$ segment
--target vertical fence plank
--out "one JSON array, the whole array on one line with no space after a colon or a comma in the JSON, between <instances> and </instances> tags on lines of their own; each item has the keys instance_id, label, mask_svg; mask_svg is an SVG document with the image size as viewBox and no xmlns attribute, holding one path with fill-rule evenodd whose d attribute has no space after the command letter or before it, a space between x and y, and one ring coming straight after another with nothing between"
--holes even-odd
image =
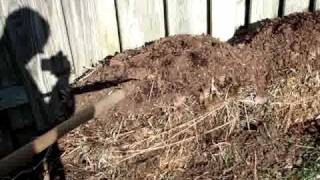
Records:
<instances>
[{"instance_id":1,"label":"vertical fence plank","mask_svg":"<svg viewBox=\"0 0 320 180\"><path fill-rule=\"evenodd\" d=\"M117 5L119 20L120 31L122 44L123 49L135 48L140 46L147 42L155 40L165 36L164 13L164 8L162 0L117 0Z\"/></svg>"},{"instance_id":2,"label":"vertical fence plank","mask_svg":"<svg viewBox=\"0 0 320 180\"><path fill-rule=\"evenodd\" d=\"M310 2L310 0L284 0L284 15L288 15L292 13L299 12L303 12L308 11Z\"/></svg>"},{"instance_id":3,"label":"vertical fence plank","mask_svg":"<svg viewBox=\"0 0 320 180\"><path fill-rule=\"evenodd\" d=\"M212 36L217 38L223 41L225 41L229 39L233 36L236 29L240 26L244 24L245 18L245 0L212 0L211 7L212 13L211 11L212 29Z\"/></svg>"},{"instance_id":4,"label":"vertical fence plank","mask_svg":"<svg viewBox=\"0 0 320 180\"><path fill-rule=\"evenodd\" d=\"M315 0L314 5L314 10L318 11L319 9L320 11L320 0Z\"/></svg>"},{"instance_id":5,"label":"vertical fence plank","mask_svg":"<svg viewBox=\"0 0 320 180\"><path fill-rule=\"evenodd\" d=\"M62 51L69 61L72 73L74 72L74 65L70 47L68 39L67 34L61 2L56 0L49 0L45 1L41 0L22 0L23 2L27 2L26 6L29 6L41 14L47 21L49 25L50 31L51 32L47 43L44 48L44 52L42 55L38 55L37 58L38 62L44 59L49 58L57 53L58 51ZM43 81L44 87L42 92L50 93L57 80L56 77L52 73L41 68L41 66L38 66L38 72L43 75ZM36 27L39 28L41 27Z\"/></svg>"},{"instance_id":6,"label":"vertical fence plank","mask_svg":"<svg viewBox=\"0 0 320 180\"><path fill-rule=\"evenodd\" d=\"M182 34L198 34L207 33L207 0L196 0L198 1L190 0L167 0L167 6L168 12L167 16L168 22L168 27L169 35Z\"/></svg>"},{"instance_id":7,"label":"vertical fence plank","mask_svg":"<svg viewBox=\"0 0 320 180\"><path fill-rule=\"evenodd\" d=\"M231 0L227 0L223 1L219 0L212 0L211 6L211 26L212 36L224 41L225 41L232 37L234 33L236 21L236 8L235 1Z\"/></svg>"},{"instance_id":8,"label":"vertical fence plank","mask_svg":"<svg viewBox=\"0 0 320 180\"><path fill-rule=\"evenodd\" d=\"M46 26L42 23L40 19L33 16L35 13L18 17L18 19L15 19L22 22L14 25L17 28L11 27L10 32L10 38L12 46L15 47L14 54L16 62L22 74L24 84L28 92L32 107L33 113L36 117L38 129L45 129L55 118L54 113L48 113L49 109L45 107L44 102L54 101L43 95L51 92L57 82L57 78L50 70L55 64L51 61L47 61L47 70L43 69L42 64L43 60L57 54L58 51L62 51L69 61L68 62L73 69L73 61L68 40L60 1L54 0L49 0L45 1L39 0L14 0L10 1L2 1L2 17L6 19L9 15L23 7L27 7L41 16L49 24L50 32L48 39L46 41L45 35L47 31ZM50 112L54 111L50 109ZM42 54L40 51L42 49Z\"/></svg>"},{"instance_id":9,"label":"vertical fence plank","mask_svg":"<svg viewBox=\"0 0 320 180\"><path fill-rule=\"evenodd\" d=\"M236 0L235 4L236 6L236 17L235 30L241 26L243 26L245 23L245 19L246 13L245 15L246 5L246 0Z\"/></svg>"},{"instance_id":10,"label":"vertical fence plank","mask_svg":"<svg viewBox=\"0 0 320 180\"><path fill-rule=\"evenodd\" d=\"M279 0L251 0L250 9L250 18L249 22L252 23L256 22L263 19L270 18L268 19L275 18L278 16L279 3Z\"/></svg>"},{"instance_id":11,"label":"vertical fence plank","mask_svg":"<svg viewBox=\"0 0 320 180\"><path fill-rule=\"evenodd\" d=\"M97 43L97 48L99 48L101 52L98 56L95 56L95 60L94 62L98 62L96 60L101 60L101 58L103 58L108 55L112 55L116 52L120 52L120 39L118 35L118 26L117 22L115 5L113 0L105 1L107 0L95 0L97 22L96 20L97 31L96 40L98 44Z\"/></svg>"},{"instance_id":12,"label":"vertical fence plank","mask_svg":"<svg viewBox=\"0 0 320 180\"><path fill-rule=\"evenodd\" d=\"M119 50L119 42L115 8L114 1L110 0L79 0L75 1L63 0L62 3L66 21L68 33L70 40L70 44L72 52L74 59L76 59L75 63L76 73L79 76L89 68L91 67L106 56L114 53Z\"/></svg>"}]
</instances>

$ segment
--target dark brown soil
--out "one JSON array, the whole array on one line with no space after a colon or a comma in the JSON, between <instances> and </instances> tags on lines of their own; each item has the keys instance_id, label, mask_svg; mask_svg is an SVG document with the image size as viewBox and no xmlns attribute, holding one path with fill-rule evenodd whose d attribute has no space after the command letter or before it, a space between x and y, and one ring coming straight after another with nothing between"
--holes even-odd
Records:
<instances>
[{"instance_id":1,"label":"dark brown soil","mask_svg":"<svg viewBox=\"0 0 320 180\"><path fill-rule=\"evenodd\" d=\"M117 88L128 87L132 90L130 96L111 111L72 132L59 143L66 150L63 158L69 179L89 178L126 179L223 179L300 178L302 170L307 163L306 148L318 150L320 123L316 120L320 110L320 81L319 76L320 60L320 14L303 13L266 22L254 32L241 33L232 40L230 44L220 42L209 36L197 36L181 35L161 39L140 49L129 50L110 58L87 77L76 83L75 86L83 86L97 81L135 79L117 86ZM113 89L108 89L84 94L76 98L78 109L89 102L95 102Z\"/></svg>"}]
</instances>

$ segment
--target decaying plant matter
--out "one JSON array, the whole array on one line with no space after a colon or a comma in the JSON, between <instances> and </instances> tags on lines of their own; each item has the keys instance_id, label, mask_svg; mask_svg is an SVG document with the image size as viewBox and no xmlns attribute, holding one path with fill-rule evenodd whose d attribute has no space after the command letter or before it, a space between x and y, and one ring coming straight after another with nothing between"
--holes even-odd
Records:
<instances>
[{"instance_id":1,"label":"decaying plant matter","mask_svg":"<svg viewBox=\"0 0 320 180\"><path fill-rule=\"evenodd\" d=\"M133 78L138 80L127 83L125 87L132 87L132 94L117 106L108 114L72 132L59 143L66 150L62 156L66 169L70 171L69 177L75 179L91 177L113 179L155 179L241 179L294 177L306 165L305 150L312 148L316 151L319 147L315 140L319 138L320 88L320 60L320 14L304 13L267 22L255 32L247 32L234 39L232 44L222 43L208 36L196 36L180 35L162 39L140 49L126 51L109 59L89 76L74 85L79 86L93 81L120 78ZM84 104L98 100L106 91L85 94L76 100L79 107Z\"/></svg>"}]
</instances>

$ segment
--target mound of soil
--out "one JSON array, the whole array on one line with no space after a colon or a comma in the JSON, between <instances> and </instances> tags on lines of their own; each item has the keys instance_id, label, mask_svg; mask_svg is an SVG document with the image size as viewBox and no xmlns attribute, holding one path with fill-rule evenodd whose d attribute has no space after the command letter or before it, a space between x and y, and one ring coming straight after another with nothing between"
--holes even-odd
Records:
<instances>
[{"instance_id":1,"label":"mound of soil","mask_svg":"<svg viewBox=\"0 0 320 180\"><path fill-rule=\"evenodd\" d=\"M82 126L69 134L59 142L65 151L63 157L68 179L90 178L123 179L211 179L298 178L305 176L304 169L314 169L307 176L317 176L316 169L309 162L317 162L314 158L319 150L320 108L320 78L319 74L320 62L320 13L305 13L265 22L254 31L240 33L229 43L224 43L205 35L198 36L180 35L161 39L139 49L129 50L106 59L104 63L88 76L74 85L78 87L101 81L124 82L115 87L95 92L89 92L76 98L78 109L89 102L95 102L108 93L112 93L112 89L124 87L130 89L130 95L121 103L103 116Z\"/></svg>"}]
</instances>

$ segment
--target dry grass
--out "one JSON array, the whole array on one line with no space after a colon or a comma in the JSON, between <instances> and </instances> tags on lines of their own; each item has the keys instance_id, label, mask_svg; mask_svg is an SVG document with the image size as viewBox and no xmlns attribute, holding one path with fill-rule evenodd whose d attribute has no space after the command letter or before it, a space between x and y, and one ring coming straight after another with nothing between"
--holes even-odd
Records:
<instances>
[{"instance_id":1,"label":"dry grass","mask_svg":"<svg viewBox=\"0 0 320 180\"><path fill-rule=\"evenodd\" d=\"M205 113L198 114L193 111L194 97L186 97L184 101L178 103L178 107L169 103L160 100L155 104L150 104L150 111L143 114L130 114L116 113L112 116L117 120L108 125L98 120L85 125L71 133L63 140L65 151L62 157L67 168L90 172L94 178L147 178L151 179L172 178L178 178L192 168L190 164L198 164L203 162L214 165L213 171L219 171L220 178L234 177L232 174L235 168L244 167L252 173L254 179L258 179L262 176L259 170L260 157L256 151L250 153L253 158L251 162L246 160L239 145L235 136L245 130L250 132L251 126L263 122L267 136L271 139L282 133L286 132L293 124L314 118L320 111L320 80L318 71L309 70L305 73L295 74L280 80L269 87L268 92L270 96L269 100L266 104L258 105L254 103L254 89L248 87L241 89L237 95L230 96L225 93L220 95L223 101L211 103ZM211 172L205 172L193 178L198 179L207 177ZM217 91L221 92L216 87L212 86ZM80 179L75 175L74 179Z\"/></svg>"}]
</instances>

